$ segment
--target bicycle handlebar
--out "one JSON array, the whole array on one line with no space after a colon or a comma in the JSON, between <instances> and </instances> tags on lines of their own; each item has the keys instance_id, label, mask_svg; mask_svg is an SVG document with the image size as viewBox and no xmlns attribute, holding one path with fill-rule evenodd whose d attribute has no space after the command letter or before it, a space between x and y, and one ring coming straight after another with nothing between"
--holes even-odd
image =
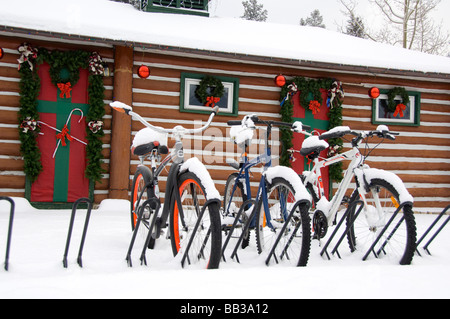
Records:
<instances>
[{"instance_id":1,"label":"bicycle handlebar","mask_svg":"<svg viewBox=\"0 0 450 319\"><path fill-rule=\"evenodd\" d=\"M124 103L117 101L115 101L109 104L113 109L119 112L129 115L138 120L146 126L153 129L158 132L163 133L189 133L193 134L201 132L207 128L211 124L212 120L219 110L219 106L215 106L210 115L208 120L206 124L200 128L194 129L187 129L181 126L177 126L172 129L166 129L159 127L154 126L148 122L137 113L133 112L132 107Z\"/></svg>"},{"instance_id":2,"label":"bicycle handlebar","mask_svg":"<svg viewBox=\"0 0 450 319\"><path fill-rule=\"evenodd\" d=\"M364 138L369 137L376 136L380 138L386 138L391 140L395 140L395 136L401 134L397 132L391 132L387 126L383 125L379 125L376 130L370 131L355 131L346 126L342 126L336 127L326 132L319 136L319 139L322 140L333 138L339 138L344 136L348 134L356 136L352 143L357 144Z\"/></svg>"},{"instance_id":3,"label":"bicycle handlebar","mask_svg":"<svg viewBox=\"0 0 450 319\"><path fill-rule=\"evenodd\" d=\"M311 127L307 125L301 124L300 128L299 129L297 125L294 125L299 122L291 123L276 121L267 121L259 119L258 116L254 115L249 117L255 124L263 124L269 126L276 126L280 127L282 126L291 128L293 130L299 130L297 129L304 130L311 130ZM227 125L231 126L242 125L243 123L242 121L238 120L231 120L227 122Z\"/></svg>"}]
</instances>

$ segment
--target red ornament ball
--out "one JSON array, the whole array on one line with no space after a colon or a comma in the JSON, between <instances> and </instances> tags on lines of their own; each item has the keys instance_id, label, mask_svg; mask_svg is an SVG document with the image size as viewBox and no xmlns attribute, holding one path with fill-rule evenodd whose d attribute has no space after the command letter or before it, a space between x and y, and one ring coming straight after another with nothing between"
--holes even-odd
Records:
<instances>
[{"instance_id":1,"label":"red ornament ball","mask_svg":"<svg viewBox=\"0 0 450 319\"><path fill-rule=\"evenodd\" d=\"M374 99L378 98L380 94L380 90L378 88L374 87L369 90L369 98L370 96L373 100Z\"/></svg>"},{"instance_id":2,"label":"red ornament ball","mask_svg":"<svg viewBox=\"0 0 450 319\"><path fill-rule=\"evenodd\" d=\"M144 65L141 65L138 69L138 73L139 77L144 79L148 78L150 74L150 70L148 66Z\"/></svg>"},{"instance_id":3,"label":"red ornament ball","mask_svg":"<svg viewBox=\"0 0 450 319\"><path fill-rule=\"evenodd\" d=\"M286 79L283 75L279 75L275 77L275 84L280 87L284 86L286 83Z\"/></svg>"},{"instance_id":4,"label":"red ornament ball","mask_svg":"<svg viewBox=\"0 0 450 319\"><path fill-rule=\"evenodd\" d=\"M3 58L4 54L4 52L2 48L0 48L0 59Z\"/></svg>"}]
</instances>

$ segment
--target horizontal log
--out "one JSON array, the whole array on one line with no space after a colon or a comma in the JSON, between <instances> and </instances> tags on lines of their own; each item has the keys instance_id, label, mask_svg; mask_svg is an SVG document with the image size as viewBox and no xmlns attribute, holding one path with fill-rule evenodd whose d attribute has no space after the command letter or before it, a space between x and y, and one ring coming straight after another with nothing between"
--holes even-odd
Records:
<instances>
[{"instance_id":1,"label":"horizontal log","mask_svg":"<svg viewBox=\"0 0 450 319\"><path fill-rule=\"evenodd\" d=\"M13 189L9 191L5 191L1 190L0 192L0 196L15 197L22 197L22 199L25 195L25 190L23 189L19 189L15 190Z\"/></svg>"},{"instance_id":2,"label":"horizontal log","mask_svg":"<svg viewBox=\"0 0 450 319\"><path fill-rule=\"evenodd\" d=\"M425 173L428 171L450 171L450 163L435 163L413 162L401 162L401 166L399 162L371 162L369 158L366 162L370 167L375 168L388 170L392 171L393 170L397 171L398 170L411 170ZM343 168L346 169L349 163L348 161L343 163Z\"/></svg>"},{"instance_id":3,"label":"horizontal log","mask_svg":"<svg viewBox=\"0 0 450 319\"><path fill-rule=\"evenodd\" d=\"M0 188L25 188L25 176L21 175L0 175Z\"/></svg>"},{"instance_id":4,"label":"horizontal log","mask_svg":"<svg viewBox=\"0 0 450 319\"><path fill-rule=\"evenodd\" d=\"M19 131L18 127L0 127L0 139L13 140L19 140Z\"/></svg>"},{"instance_id":5,"label":"horizontal log","mask_svg":"<svg viewBox=\"0 0 450 319\"><path fill-rule=\"evenodd\" d=\"M19 157L15 157L17 158L12 158L8 159L0 158L0 171L23 171L23 167L24 163L23 159Z\"/></svg>"},{"instance_id":6,"label":"horizontal log","mask_svg":"<svg viewBox=\"0 0 450 319\"><path fill-rule=\"evenodd\" d=\"M20 150L20 144L18 143L4 143L0 142L0 155L19 156L21 155Z\"/></svg>"},{"instance_id":7,"label":"horizontal log","mask_svg":"<svg viewBox=\"0 0 450 319\"><path fill-rule=\"evenodd\" d=\"M19 83L19 82L12 81L0 80L0 91L9 92L13 92L17 93L20 92Z\"/></svg>"}]
</instances>

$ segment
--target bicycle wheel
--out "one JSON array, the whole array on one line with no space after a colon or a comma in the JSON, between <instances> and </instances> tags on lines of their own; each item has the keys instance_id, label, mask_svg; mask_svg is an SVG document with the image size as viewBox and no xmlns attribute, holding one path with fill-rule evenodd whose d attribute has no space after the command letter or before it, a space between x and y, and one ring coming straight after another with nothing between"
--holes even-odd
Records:
<instances>
[{"instance_id":1,"label":"bicycle wheel","mask_svg":"<svg viewBox=\"0 0 450 319\"><path fill-rule=\"evenodd\" d=\"M347 237L351 252L357 251L367 252L376 239L381 235L380 239L374 248L373 252L377 253L377 257L391 260L402 265L411 264L415 250L416 234L416 230L415 221L411 205L406 204L403 208L394 218L386 230L382 233L389 220L393 218L393 214L397 209L399 201L399 195L393 186L386 181L381 179L372 179L370 187L370 191L365 194L368 206L367 212L363 209L350 228ZM358 191L355 191L351 199L350 204L359 198ZM351 220L356 209L352 210L347 219L347 223ZM377 203L380 203L381 210L379 213L376 208Z\"/></svg>"},{"instance_id":2,"label":"bicycle wheel","mask_svg":"<svg viewBox=\"0 0 450 319\"><path fill-rule=\"evenodd\" d=\"M213 203L207 207L201 220L198 219L206 202L205 189L200 180L196 175L190 172L184 172L178 176L178 188L181 199L182 210L178 209L178 205L174 195L172 199L174 203L170 216L170 231L172 247L174 255L180 254L187 256L184 262L184 266L196 266L211 269L218 268L221 256L221 234L219 204ZM192 241L187 254L185 253L192 238Z\"/></svg>"},{"instance_id":3,"label":"bicycle wheel","mask_svg":"<svg viewBox=\"0 0 450 319\"><path fill-rule=\"evenodd\" d=\"M146 202L146 200L152 197L152 192L150 187L146 187L152 180L153 176L151 170L145 166L139 166L137 169L133 179L131 193L131 225L133 232L136 226L138 214L142 208L142 214L143 214L140 227L138 231L137 237L144 241L147 236L148 230L153 219L156 215L154 212L154 204L149 204L144 207L141 206ZM148 244L148 248L154 248L155 240L152 236Z\"/></svg>"},{"instance_id":4,"label":"bicycle wheel","mask_svg":"<svg viewBox=\"0 0 450 319\"><path fill-rule=\"evenodd\" d=\"M150 188L145 188L152 180L152 173L149 168L143 166L139 166L135 172L132 184L131 193L131 226L133 231L135 227L137 220L137 215L140 207L145 201L151 197ZM148 215L148 211L144 213L144 216Z\"/></svg>"},{"instance_id":5,"label":"bicycle wheel","mask_svg":"<svg viewBox=\"0 0 450 319\"><path fill-rule=\"evenodd\" d=\"M316 206L319 201L319 196L316 191L318 189L312 184L308 182L305 186L308 192L311 196L311 212L313 212L312 222L311 220L313 234L311 238L316 239L324 238L327 233L328 229L328 222L326 217L324 213L320 210L316 210ZM305 176L301 173L300 177L303 183L305 183Z\"/></svg>"},{"instance_id":6,"label":"bicycle wheel","mask_svg":"<svg viewBox=\"0 0 450 319\"><path fill-rule=\"evenodd\" d=\"M259 200L256 218L256 237L258 253L269 253L272 249L277 238L281 234L280 240L275 249L275 256L278 262L285 263L297 266L306 266L309 258L311 241L311 231L309 214L308 213L309 206L306 202L298 205L292 218L288 223L283 232L283 227L291 211L296 203L295 196L292 185L285 179L281 177L273 178L272 184L267 186L268 211L267 213L263 203L263 199ZM270 216L269 220L266 219Z\"/></svg>"},{"instance_id":7,"label":"bicycle wheel","mask_svg":"<svg viewBox=\"0 0 450 319\"><path fill-rule=\"evenodd\" d=\"M240 180L236 181L237 176L238 178L238 173L232 173L228 178L225 185L224 204L224 220L225 224L221 226L226 232L230 230L232 223L233 225L234 220L243 204L247 199L244 189L245 189L243 184ZM241 236L243 227L248 219L248 215L252 211L248 212L246 211L252 207L252 205L248 205L249 207L242 213L238 222L233 232L232 237L234 238L238 238ZM249 245L249 233L247 230L247 233L244 237L241 246L243 249ZM234 192L232 191L235 186Z\"/></svg>"}]
</instances>

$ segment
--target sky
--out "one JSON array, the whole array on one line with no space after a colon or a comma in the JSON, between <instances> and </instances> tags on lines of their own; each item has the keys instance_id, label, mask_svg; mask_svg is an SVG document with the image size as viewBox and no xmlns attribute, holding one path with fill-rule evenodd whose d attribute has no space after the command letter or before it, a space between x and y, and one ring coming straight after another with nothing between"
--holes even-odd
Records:
<instances>
[{"instance_id":1,"label":"sky","mask_svg":"<svg viewBox=\"0 0 450 319\"><path fill-rule=\"evenodd\" d=\"M276 23L282 23L298 25L301 18L305 19L310 13L316 9L320 11L327 29L336 31L339 30L339 26L345 26L347 19L342 12L344 8L338 0L258 0L258 3L263 4L268 13L268 17L267 22ZM243 0L212 0L209 7L210 14L213 16L236 17L237 18L243 15L244 11L242 4ZM369 3L369 0L358 0L358 4L356 8L356 12L363 17L367 27L370 29L377 29L382 22L379 15L372 14L376 10L374 5ZM442 0L433 15L437 22L443 22L446 30L450 33L450 19L446 16L450 11L450 0Z\"/></svg>"}]
</instances>

